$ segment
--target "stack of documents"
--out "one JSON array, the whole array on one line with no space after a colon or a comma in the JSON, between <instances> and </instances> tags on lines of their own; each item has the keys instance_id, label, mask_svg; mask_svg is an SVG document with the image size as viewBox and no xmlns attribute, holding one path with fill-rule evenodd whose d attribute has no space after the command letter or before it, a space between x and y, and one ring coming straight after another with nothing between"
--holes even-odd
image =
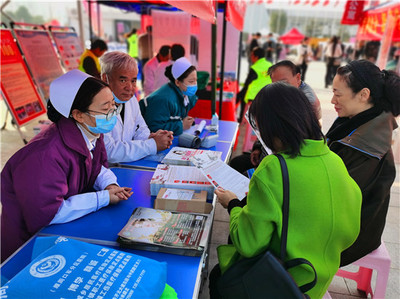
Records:
<instances>
[{"instance_id":1,"label":"stack of documents","mask_svg":"<svg viewBox=\"0 0 400 299\"><path fill-rule=\"evenodd\" d=\"M153 251L163 252L182 255L197 256L201 255L207 243L209 228L206 229L206 224L207 216L203 215L168 211L148 208L138 207L135 210L124 228L119 233L118 241L122 247Z\"/></svg>"},{"instance_id":2,"label":"stack of documents","mask_svg":"<svg viewBox=\"0 0 400 299\"><path fill-rule=\"evenodd\" d=\"M213 197L214 188L213 186L202 173L199 169L193 166L179 166L175 165L159 164L156 169L152 178L150 182L150 191L152 196L156 196L161 188L165 188L186 189L198 191L204 190L207 191L207 199L211 200Z\"/></svg>"},{"instance_id":3,"label":"stack of documents","mask_svg":"<svg viewBox=\"0 0 400 299\"><path fill-rule=\"evenodd\" d=\"M190 161L190 158L197 155L204 154L211 160L214 160L221 159L222 154L223 153L219 151L203 150L199 149L199 150L189 148L179 147L173 147L163 159L161 162L165 164L174 165L180 165L191 166L195 165Z\"/></svg>"}]
</instances>

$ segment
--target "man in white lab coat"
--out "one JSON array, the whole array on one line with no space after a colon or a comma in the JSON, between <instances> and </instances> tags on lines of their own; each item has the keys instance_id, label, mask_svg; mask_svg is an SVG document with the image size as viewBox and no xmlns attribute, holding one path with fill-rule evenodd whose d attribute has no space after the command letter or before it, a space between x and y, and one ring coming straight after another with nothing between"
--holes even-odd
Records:
<instances>
[{"instance_id":1,"label":"man in white lab coat","mask_svg":"<svg viewBox=\"0 0 400 299\"><path fill-rule=\"evenodd\" d=\"M114 99L117 105L124 105L116 124L112 131L104 135L104 140L108 158L110 163L136 161L149 155L153 155L162 150L168 148L172 143L173 133L165 130L160 130L154 133L150 133L149 129L140 112L138 102L135 96L138 68L135 59L123 52L114 51L107 53L101 57L100 61L101 69L101 77L103 81L109 84L114 95Z\"/></svg>"}]
</instances>

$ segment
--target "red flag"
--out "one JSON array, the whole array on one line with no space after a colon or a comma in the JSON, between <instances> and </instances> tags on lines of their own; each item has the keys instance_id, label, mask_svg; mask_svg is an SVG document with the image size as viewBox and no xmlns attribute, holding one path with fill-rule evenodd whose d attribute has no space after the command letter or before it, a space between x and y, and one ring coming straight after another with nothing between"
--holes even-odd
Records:
<instances>
[{"instance_id":1,"label":"red flag","mask_svg":"<svg viewBox=\"0 0 400 299\"><path fill-rule=\"evenodd\" d=\"M294 5L296 5L300 3L302 1L300 0L295 0L294 3Z\"/></svg>"},{"instance_id":2,"label":"red flag","mask_svg":"<svg viewBox=\"0 0 400 299\"><path fill-rule=\"evenodd\" d=\"M267 4L272 4L273 2L273 0L267 0Z\"/></svg>"},{"instance_id":3,"label":"red flag","mask_svg":"<svg viewBox=\"0 0 400 299\"><path fill-rule=\"evenodd\" d=\"M336 0L335 4L334 5L335 7L339 4L340 0Z\"/></svg>"},{"instance_id":4,"label":"red flag","mask_svg":"<svg viewBox=\"0 0 400 299\"><path fill-rule=\"evenodd\" d=\"M315 0L312 2L312 6L318 5L320 1L321 0Z\"/></svg>"},{"instance_id":5,"label":"red flag","mask_svg":"<svg viewBox=\"0 0 400 299\"><path fill-rule=\"evenodd\" d=\"M325 0L323 4L323 6L327 6L329 4L329 0Z\"/></svg>"},{"instance_id":6,"label":"red flag","mask_svg":"<svg viewBox=\"0 0 400 299\"><path fill-rule=\"evenodd\" d=\"M346 4L344 12L342 17L341 24L354 25L359 24L361 20L363 13L364 6L366 1L362 0L363 1L355 0L348 0Z\"/></svg>"},{"instance_id":7,"label":"red flag","mask_svg":"<svg viewBox=\"0 0 400 299\"><path fill-rule=\"evenodd\" d=\"M310 4L311 0L306 0L303 4L303 5L307 5Z\"/></svg>"},{"instance_id":8,"label":"red flag","mask_svg":"<svg viewBox=\"0 0 400 299\"><path fill-rule=\"evenodd\" d=\"M246 8L247 4L244 0L237 0L235 1L228 1L227 4L227 11L226 20L232 23L233 26L240 31L244 30L243 29L245 12L246 12Z\"/></svg>"}]
</instances>

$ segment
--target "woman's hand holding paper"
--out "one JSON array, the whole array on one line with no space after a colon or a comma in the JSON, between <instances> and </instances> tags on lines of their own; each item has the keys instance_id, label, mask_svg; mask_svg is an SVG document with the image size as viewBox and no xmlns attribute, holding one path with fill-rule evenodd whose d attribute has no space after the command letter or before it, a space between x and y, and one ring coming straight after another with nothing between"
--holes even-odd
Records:
<instances>
[{"instance_id":1,"label":"woman's hand holding paper","mask_svg":"<svg viewBox=\"0 0 400 299\"><path fill-rule=\"evenodd\" d=\"M237 195L234 193L228 190L223 190L225 189L218 187L220 188L215 189L215 193L217 196L218 202L225 208L227 208L230 201L233 199L237 198Z\"/></svg>"}]
</instances>

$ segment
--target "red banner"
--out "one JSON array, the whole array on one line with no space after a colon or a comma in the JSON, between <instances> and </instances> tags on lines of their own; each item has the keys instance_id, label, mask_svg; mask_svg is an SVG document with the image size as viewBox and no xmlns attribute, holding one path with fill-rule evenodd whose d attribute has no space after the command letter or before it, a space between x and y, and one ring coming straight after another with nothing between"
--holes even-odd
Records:
<instances>
[{"instance_id":1,"label":"red banner","mask_svg":"<svg viewBox=\"0 0 400 299\"><path fill-rule=\"evenodd\" d=\"M211 23L215 23L216 22L215 13L215 4L214 0L192 1L165 0L163 1L175 7L187 12Z\"/></svg>"},{"instance_id":2,"label":"red banner","mask_svg":"<svg viewBox=\"0 0 400 299\"><path fill-rule=\"evenodd\" d=\"M341 24L351 25L355 25L359 24L362 18L364 6L366 1L352 0L348 0L346 4L344 12L342 17Z\"/></svg>"},{"instance_id":3,"label":"red banner","mask_svg":"<svg viewBox=\"0 0 400 299\"><path fill-rule=\"evenodd\" d=\"M365 12L357 33L357 40L381 40L387 28L388 18L388 14L392 15L388 22L394 23L393 35L392 36L392 42L400 42L400 3L398 2L393 5L371 10ZM389 24L389 26L393 25L393 24Z\"/></svg>"}]
</instances>

